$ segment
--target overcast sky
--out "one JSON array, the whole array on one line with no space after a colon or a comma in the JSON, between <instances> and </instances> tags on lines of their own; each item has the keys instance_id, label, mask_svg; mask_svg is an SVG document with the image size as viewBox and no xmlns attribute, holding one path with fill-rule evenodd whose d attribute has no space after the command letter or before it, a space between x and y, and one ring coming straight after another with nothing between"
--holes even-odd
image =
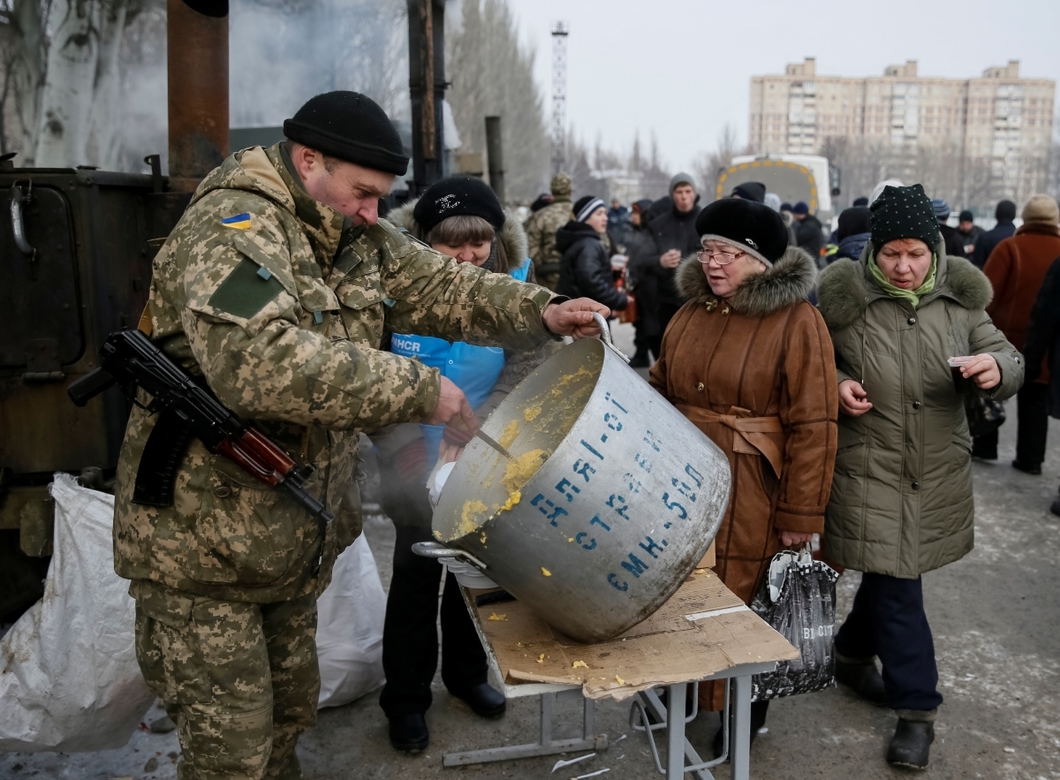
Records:
<instances>
[{"instance_id":1,"label":"overcast sky","mask_svg":"<svg viewBox=\"0 0 1060 780\"><path fill-rule=\"evenodd\" d=\"M741 144L747 137L750 78L754 75L783 73L786 65L814 55L818 74L851 76L882 75L885 66L917 59L919 74L961 78L978 77L985 68L1019 59L1021 76L1060 80L1060 0L1023 0L1007 3L990 0L884 0L870 3L863 0L723 0L507 0L519 22L523 39L537 46L536 77L551 113L551 26L558 18L568 23L567 119L590 145L599 133L606 147L628 151L638 128L645 142L654 129L664 161L671 170L689 167L697 152L712 150L726 122L735 124Z\"/></svg>"}]
</instances>

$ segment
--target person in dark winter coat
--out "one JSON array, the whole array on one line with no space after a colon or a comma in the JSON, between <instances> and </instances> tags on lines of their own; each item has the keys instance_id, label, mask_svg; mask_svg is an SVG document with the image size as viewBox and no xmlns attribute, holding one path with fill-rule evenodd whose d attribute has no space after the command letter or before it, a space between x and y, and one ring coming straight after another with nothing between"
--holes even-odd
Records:
<instances>
[{"instance_id":1,"label":"person in dark winter coat","mask_svg":"<svg viewBox=\"0 0 1060 780\"><path fill-rule=\"evenodd\" d=\"M1047 407L1049 416L1060 419L1060 255L1049 267L1035 300L1031 311L1024 349L1026 365L1025 384L1033 384L1048 375ZM1055 515L1060 515L1060 495L1050 504L1050 511Z\"/></svg>"},{"instance_id":2,"label":"person in dark winter coat","mask_svg":"<svg viewBox=\"0 0 1060 780\"><path fill-rule=\"evenodd\" d=\"M575 217L557 231L556 248L562 255L557 293L573 298L588 297L616 311L625 309L628 303L626 295L614 287L614 279L609 255L604 243L607 227L607 210L602 200L593 196L585 196L576 202L574 208Z\"/></svg>"},{"instance_id":3,"label":"person in dark winter coat","mask_svg":"<svg viewBox=\"0 0 1060 780\"><path fill-rule=\"evenodd\" d=\"M992 294L986 277L963 258L946 256L932 205L919 183L908 187L886 186L872 207L872 237L860 261L840 260L823 270L818 287L820 310L832 336L839 378L839 447L821 545L827 560L864 573L850 613L835 636L836 679L870 702L895 709L899 719L886 756L889 764L923 770L928 764L937 708L942 703L932 637L924 609L921 575L964 557L974 546L974 512L969 433L962 394L946 359L964 356L960 372L967 389L1001 401L1015 393L1023 378L1022 357L995 327L984 310ZM874 663L878 655L883 668L882 678Z\"/></svg>"},{"instance_id":4,"label":"person in dark winter coat","mask_svg":"<svg viewBox=\"0 0 1060 780\"><path fill-rule=\"evenodd\" d=\"M1031 310L1050 265L1060 254L1060 211L1055 200L1046 194L1031 196L1022 213L1023 224L1013 236L1000 242L991 254L983 270L993 288L994 297L987 309L994 323L1017 349L1024 349ZM1017 428L1016 457L1012 464L1016 469L1035 475L1040 474L1045 454L1048 416L1047 401L1049 375L1047 370L1034 381L1026 381L1017 394ZM972 455L991 460L997 457L998 431L975 438Z\"/></svg>"},{"instance_id":5,"label":"person in dark winter coat","mask_svg":"<svg viewBox=\"0 0 1060 780\"><path fill-rule=\"evenodd\" d=\"M653 212L659 206L659 211L652 216L650 228L655 244L655 262L648 265L646 272L655 275L657 287L657 303L654 314L658 321L658 333L650 336L652 353L659 355L662 336L671 319L684 302L675 282L676 270L682 259L699 250L701 243L694 224L700 212L698 205L694 178L688 173L679 173L670 180L668 208L661 204L653 204Z\"/></svg>"},{"instance_id":6,"label":"person in dark winter coat","mask_svg":"<svg viewBox=\"0 0 1060 780\"><path fill-rule=\"evenodd\" d=\"M626 268L626 287L634 294L637 304L635 326L635 353L629 365L635 368L648 367L650 363L651 335L661 335L657 314L657 279L655 275L646 271L647 265L658 262L655 256L655 243L649 228L651 199L643 199L634 203L631 210L631 226L627 234L626 249L628 260Z\"/></svg>"},{"instance_id":7,"label":"person in dark winter coat","mask_svg":"<svg viewBox=\"0 0 1060 780\"><path fill-rule=\"evenodd\" d=\"M415 542L430 540L432 512L425 483L441 452L445 461L454 459L468 438L457 435L451 427L405 423L376 430L370 434L378 455L382 507L395 524L396 540L383 632L382 664L387 679L379 700L388 719L390 740L395 749L414 753L427 747L429 735L424 715L432 701L431 683L435 675L439 657L438 624L441 628L442 681L451 694L466 701L475 713L495 718L506 710L506 698L487 683L487 660L452 573L446 573L437 560L417 556L410 549ZM524 230L515 215L505 213L493 191L479 179L452 176L433 185L418 199L391 213L392 222L457 262L533 283L535 279ZM391 352L435 368L461 388L479 419L484 419L514 387L553 352L551 345L529 352L515 352L397 331L391 338ZM443 581L443 595L439 607L439 583Z\"/></svg>"},{"instance_id":8,"label":"person in dark winter coat","mask_svg":"<svg viewBox=\"0 0 1060 780\"><path fill-rule=\"evenodd\" d=\"M1014 220L1017 212L1016 204L1008 200L1002 200L996 205L995 214L997 222L994 228L982 234L976 241L971 261L976 267L982 269L985 265L992 251L1003 240L1015 234Z\"/></svg>"},{"instance_id":9,"label":"person in dark winter coat","mask_svg":"<svg viewBox=\"0 0 1060 780\"><path fill-rule=\"evenodd\" d=\"M932 205L935 215L939 222L939 229L945 245L946 255L954 257L965 257L963 243L955 228L951 227L947 224L951 211L949 204L943 199L937 198L932 200Z\"/></svg>"},{"instance_id":10,"label":"person in dark winter coat","mask_svg":"<svg viewBox=\"0 0 1060 780\"><path fill-rule=\"evenodd\" d=\"M823 318L805 299L816 279L816 264L803 250L788 246L786 228L778 214L763 204L741 199L720 199L703 208L695 224L702 236L701 251L683 261L677 274L680 286L688 301L673 319L663 338L662 353L650 373L650 384L727 454L732 472L732 491L724 519L715 538L718 577L748 605L760 587L772 556L786 546L800 546L822 531L836 449L837 388L834 356ZM724 705L724 687L716 683L700 683L699 699L703 708L719 711ZM752 738L764 723L768 701L751 704ZM715 740L715 752L723 745L720 731Z\"/></svg>"},{"instance_id":11,"label":"person in dark winter coat","mask_svg":"<svg viewBox=\"0 0 1060 780\"><path fill-rule=\"evenodd\" d=\"M977 239L985 232L982 228L974 224L974 214L969 210L962 210L959 216L956 231L962 242L963 250L963 256L968 259L972 259Z\"/></svg>"},{"instance_id":12,"label":"person in dark winter coat","mask_svg":"<svg viewBox=\"0 0 1060 780\"><path fill-rule=\"evenodd\" d=\"M871 234L871 210L866 207L851 207L843 211L838 218L837 237L838 249L829 259L829 263L844 258L858 261L865 246L868 242Z\"/></svg>"},{"instance_id":13,"label":"person in dark winter coat","mask_svg":"<svg viewBox=\"0 0 1060 780\"><path fill-rule=\"evenodd\" d=\"M821 262L821 251L824 245L823 227L817 217L809 213L809 207L805 202L799 201L794 205L792 212L795 221L793 226L795 231L797 245L809 254L819 266Z\"/></svg>"}]
</instances>

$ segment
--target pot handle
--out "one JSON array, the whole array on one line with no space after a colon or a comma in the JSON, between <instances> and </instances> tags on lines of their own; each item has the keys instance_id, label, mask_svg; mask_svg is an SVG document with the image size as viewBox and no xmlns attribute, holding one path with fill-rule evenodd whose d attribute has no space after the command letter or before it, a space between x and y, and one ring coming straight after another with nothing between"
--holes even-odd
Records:
<instances>
[{"instance_id":1,"label":"pot handle","mask_svg":"<svg viewBox=\"0 0 1060 780\"><path fill-rule=\"evenodd\" d=\"M447 558L462 558L482 572L487 569L487 565L476 557L465 551L447 547L437 542L431 541L415 542L412 546L413 552L419 556L436 559Z\"/></svg>"},{"instance_id":2,"label":"pot handle","mask_svg":"<svg viewBox=\"0 0 1060 780\"><path fill-rule=\"evenodd\" d=\"M610 330L606 320L600 313L593 312L592 316L601 331L600 339L628 364L631 360L623 352L616 347L612 340Z\"/></svg>"}]
</instances>

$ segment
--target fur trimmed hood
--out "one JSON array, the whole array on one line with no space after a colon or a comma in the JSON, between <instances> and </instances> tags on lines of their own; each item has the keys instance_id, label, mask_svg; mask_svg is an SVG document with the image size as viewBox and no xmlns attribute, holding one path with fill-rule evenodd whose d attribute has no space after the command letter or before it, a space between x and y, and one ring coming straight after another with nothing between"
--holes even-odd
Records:
<instances>
[{"instance_id":1,"label":"fur trimmed hood","mask_svg":"<svg viewBox=\"0 0 1060 780\"><path fill-rule=\"evenodd\" d=\"M524 229L516 214L505 208L505 221L499 234L512 268L518 268L522 266L528 256L528 239ZM421 241L426 242L425 233L415 219L413 213L417 200L411 200L388 214L386 219L400 228L404 228L414 237Z\"/></svg>"},{"instance_id":2,"label":"fur trimmed hood","mask_svg":"<svg viewBox=\"0 0 1060 780\"><path fill-rule=\"evenodd\" d=\"M887 297L887 293L878 286L868 267L868 257L873 248L870 242L863 251L860 260L841 259L834 262L822 272L818 286L818 307L830 329L846 328L861 316L871 302L881 297ZM945 255L944 240L940 240L935 249L938 260L935 289L924 298L948 297L962 307L971 310L985 309L993 297L993 290L987 277L969 261L963 258Z\"/></svg>"},{"instance_id":3,"label":"fur trimmed hood","mask_svg":"<svg viewBox=\"0 0 1060 780\"><path fill-rule=\"evenodd\" d=\"M729 301L735 310L752 317L762 317L805 299L813 291L816 280L816 267L810 255L798 247L789 246L782 257L771 267L762 272L748 276ZM702 267L695 255L691 255L683 260L677 271L675 280L679 292L686 300L699 303L716 299L710 288Z\"/></svg>"}]
</instances>

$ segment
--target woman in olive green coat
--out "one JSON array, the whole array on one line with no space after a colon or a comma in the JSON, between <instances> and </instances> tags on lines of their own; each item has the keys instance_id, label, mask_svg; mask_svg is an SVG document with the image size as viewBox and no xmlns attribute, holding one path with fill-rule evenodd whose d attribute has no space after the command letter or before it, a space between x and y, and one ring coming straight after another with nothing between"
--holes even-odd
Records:
<instances>
[{"instance_id":1,"label":"woman in olive green coat","mask_svg":"<svg viewBox=\"0 0 1060 780\"><path fill-rule=\"evenodd\" d=\"M887 756L890 763L919 769L927 766L936 707L941 703L931 634L924 611L920 575L963 557L973 546L973 505L969 435L962 393L974 391L999 400L1014 395L1023 380L1023 360L983 311L993 294L985 276L965 259L946 256L930 201L919 184L908 187L887 187L873 206L872 238L859 261L837 260L820 275L819 306L833 339L837 363L840 404L838 450L822 545L831 561L864 573L853 608L836 637L837 679L871 701L897 709L899 722ZM959 374L950 370L949 358L960 358ZM882 679L873 661L877 655L882 662Z\"/></svg>"}]
</instances>

